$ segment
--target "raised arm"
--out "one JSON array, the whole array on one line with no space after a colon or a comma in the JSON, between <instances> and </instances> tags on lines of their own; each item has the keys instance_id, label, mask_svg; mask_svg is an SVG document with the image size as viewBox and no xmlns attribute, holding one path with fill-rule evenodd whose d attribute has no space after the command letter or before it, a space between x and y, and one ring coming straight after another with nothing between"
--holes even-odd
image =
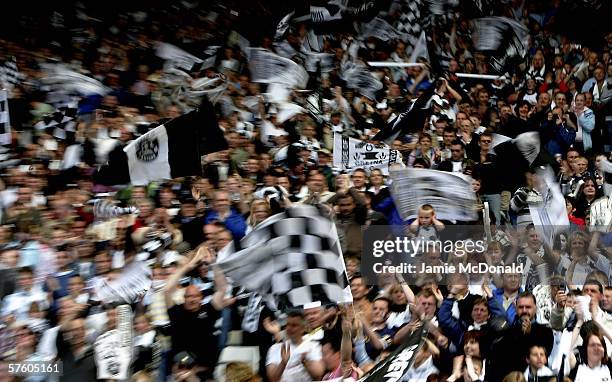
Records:
<instances>
[{"instance_id":1,"label":"raised arm","mask_svg":"<svg viewBox=\"0 0 612 382\"><path fill-rule=\"evenodd\" d=\"M201 249L206 247L201 246L191 259L185 264L179 268L178 268L176 272L170 276L164 289L164 296L167 310L176 304L173 299L173 296L177 288L179 280L187 273L192 270L205 258L205 252Z\"/></svg>"},{"instance_id":2,"label":"raised arm","mask_svg":"<svg viewBox=\"0 0 612 382\"><path fill-rule=\"evenodd\" d=\"M218 266L213 266L214 279L215 291L211 301L211 305L213 306L215 310L219 311L235 302L235 298L227 298L225 297L227 290L227 281L223 272Z\"/></svg>"}]
</instances>

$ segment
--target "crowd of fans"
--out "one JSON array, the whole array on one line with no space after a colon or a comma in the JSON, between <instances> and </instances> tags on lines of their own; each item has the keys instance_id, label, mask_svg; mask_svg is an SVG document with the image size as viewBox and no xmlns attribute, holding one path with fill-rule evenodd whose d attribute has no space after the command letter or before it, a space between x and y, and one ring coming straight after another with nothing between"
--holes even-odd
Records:
<instances>
[{"instance_id":1,"label":"crowd of fans","mask_svg":"<svg viewBox=\"0 0 612 382\"><path fill-rule=\"evenodd\" d=\"M238 8L218 4L201 7L186 1L168 9L122 13L100 21L81 2L38 23L25 16L10 22L23 24L27 33L0 41L0 57L15 57L20 77L9 93L12 142L2 150L0 193L0 359L7 362L62 360L62 381L97 380L94 343L101 334L117 327L117 305L94 299L99 286L119 277L131 264L143 262L152 271L152 287L133 302L133 350L128 379L136 381L312 381L362 377L419 329L426 328L426 338L404 380L417 381L524 381L547 380L611 381L612 328L611 243L612 199L606 193L606 164L612 147L612 33L601 37L601 48L585 47L550 29L556 7L529 0L503 3L504 14L530 27L528 67L506 79L488 80L460 77L456 73L490 74L486 56L474 49L468 20L457 10L433 23L431 61L409 68L370 68L384 86L374 99L341 80L342 61L409 61L410 47L398 40L357 39L359 33L326 34L321 52L334 54L332 71L310 73L309 92L291 92L292 102L305 105L305 98L316 92L323 99L317 113L302 113L282 123L262 84L251 82L247 54L228 37L239 28ZM451 274L392 275L371 281L360 273L364 230L371 225L389 225L402 235L438 234L458 222L437 220L434 207L423 204L415 221L402 221L389 190L389 179L378 169L339 170L333 166L333 136L338 133L368 141L428 89L435 91L426 123L400 135L390 145L402 154L403 166L452 172L471 176L479 213L488 201L492 232L485 251L460 258L434 251L418 255L416 262L432 265L462 262L525 265L524 274L480 275ZM310 307L302 311L278 312L215 268L216 257L232 240L238 241L266 218L296 203L323 203L333 208L354 302L353 306ZM163 63L155 54L155 42L173 43L195 53L215 44L221 46L215 64L191 75L204 77L224 73L229 85L214 105L229 148L202 156L202 175L142 185L105 185L98 182L97 169L150 127L183 114L182 106L166 96ZM536 186L535 167L521 173L491 149L495 133L514 138L525 132L539 132L542 156L553 163L566 203L570 226L549 247L533 225L529 206L543 199ZM47 63L59 63L108 85L108 95L81 97L74 143L33 126L57 107L54 91L42 82ZM278 42L271 33L249 43L276 52L298 52L309 34L306 24L299 24ZM64 155L73 143L82 147L81 161L67 169ZM259 355L254 366L235 354L254 347ZM392 23L398 20L403 2L397 1L385 17ZM24 381L55 380L51 377L29 376ZM0 375L11 380L6 367L4 363Z\"/></svg>"}]
</instances>

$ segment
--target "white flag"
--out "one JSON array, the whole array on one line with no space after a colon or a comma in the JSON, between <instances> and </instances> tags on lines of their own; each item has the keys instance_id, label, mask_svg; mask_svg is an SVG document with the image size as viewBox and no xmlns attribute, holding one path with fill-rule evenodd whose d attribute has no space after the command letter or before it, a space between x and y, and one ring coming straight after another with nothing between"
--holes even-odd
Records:
<instances>
[{"instance_id":1,"label":"white flag","mask_svg":"<svg viewBox=\"0 0 612 382\"><path fill-rule=\"evenodd\" d=\"M538 180L538 190L542 196L542 202L537 204L529 204L529 210L535 227L542 239L552 248L555 236L559 233L566 232L569 227L569 221L564 197L559 186L555 181L553 172L551 168L547 167L546 169L539 169L536 175Z\"/></svg>"},{"instance_id":2,"label":"white flag","mask_svg":"<svg viewBox=\"0 0 612 382\"><path fill-rule=\"evenodd\" d=\"M430 59L427 46L427 41L425 31L422 31L419 38L417 42L414 46L409 62L413 63L418 62L417 59L421 57L425 58L430 63Z\"/></svg>"},{"instance_id":3,"label":"white flag","mask_svg":"<svg viewBox=\"0 0 612 382\"><path fill-rule=\"evenodd\" d=\"M123 149L127 155L130 177L132 184L141 185L146 185L153 179L172 179L169 158L169 147L168 136L165 125L161 125L132 142Z\"/></svg>"}]
</instances>

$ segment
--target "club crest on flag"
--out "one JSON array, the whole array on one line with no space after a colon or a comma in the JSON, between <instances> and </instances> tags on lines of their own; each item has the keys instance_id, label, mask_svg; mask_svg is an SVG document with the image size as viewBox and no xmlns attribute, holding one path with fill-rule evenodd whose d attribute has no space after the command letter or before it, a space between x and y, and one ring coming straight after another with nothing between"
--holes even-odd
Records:
<instances>
[{"instance_id":1,"label":"club crest on flag","mask_svg":"<svg viewBox=\"0 0 612 382\"><path fill-rule=\"evenodd\" d=\"M144 137L144 139L139 140L137 144L136 151L136 156L140 161L147 162L152 162L158 157L159 153L159 143L157 138L152 138Z\"/></svg>"}]
</instances>

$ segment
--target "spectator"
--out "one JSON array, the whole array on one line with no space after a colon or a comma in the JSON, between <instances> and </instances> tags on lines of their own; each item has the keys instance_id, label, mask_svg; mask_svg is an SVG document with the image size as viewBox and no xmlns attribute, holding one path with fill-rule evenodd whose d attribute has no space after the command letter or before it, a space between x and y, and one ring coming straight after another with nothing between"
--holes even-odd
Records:
<instances>
[{"instance_id":1,"label":"spectator","mask_svg":"<svg viewBox=\"0 0 612 382\"><path fill-rule=\"evenodd\" d=\"M274 381L309 381L319 379L323 376L325 368L322 358L320 344L312 341L304 342L302 338L305 328L305 323L304 316L300 313L289 313L287 319L287 341L274 344L268 352L266 364L267 372L269 380Z\"/></svg>"}]
</instances>

